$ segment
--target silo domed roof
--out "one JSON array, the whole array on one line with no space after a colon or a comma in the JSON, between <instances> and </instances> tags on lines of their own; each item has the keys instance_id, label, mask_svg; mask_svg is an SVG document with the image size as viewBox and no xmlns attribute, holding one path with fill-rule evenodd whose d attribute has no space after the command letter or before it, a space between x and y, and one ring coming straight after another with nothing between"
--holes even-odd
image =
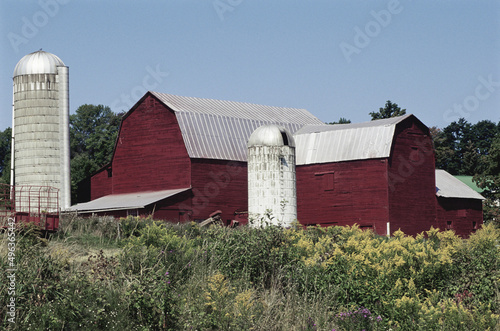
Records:
<instances>
[{"instance_id":1,"label":"silo domed roof","mask_svg":"<svg viewBox=\"0 0 500 331\"><path fill-rule=\"evenodd\" d=\"M23 57L17 64L14 70L13 77L21 75L33 74L48 73L53 74L57 73L57 66L65 66L63 62L60 58L53 54L40 50L29 54Z\"/></svg>"},{"instance_id":2,"label":"silo domed roof","mask_svg":"<svg viewBox=\"0 0 500 331\"><path fill-rule=\"evenodd\" d=\"M263 125L255 130L251 135L248 141L247 145L248 147L257 146L286 146L295 147L295 143L292 134L282 127L275 125Z\"/></svg>"}]
</instances>

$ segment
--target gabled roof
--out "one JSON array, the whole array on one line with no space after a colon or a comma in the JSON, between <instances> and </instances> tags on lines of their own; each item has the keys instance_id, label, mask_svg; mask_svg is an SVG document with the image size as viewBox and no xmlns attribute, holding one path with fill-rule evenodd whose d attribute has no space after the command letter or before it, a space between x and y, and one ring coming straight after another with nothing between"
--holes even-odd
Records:
<instances>
[{"instance_id":1,"label":"gabled roof","mask_svg":"<svg viewBox=\"0 0 500 331\"><path fill-rule=\"evenodd\" d=\"M155 92L149 92L165 105L174 111L179 125L188 154L192 158L200 158L247 161L247 142L252 132L259 127L266 124L274 124L284 127L293 134L305 125L325 125L321 121L305 109L277 107L238 102L177 96Z\"/></svg>"},{"instance_id":2,"label":"gabled roof","mask_svg":"<svg viewBox=\"0 0 500 331\"><path fill-rule=\"evenodd\" d=\"M436 169L436 194L438 197L449 198L461 198L474 199L485 200L482 196L467 185L444 170Z\"/></svg>"},{"instance_id":3,"label":"gabled roof","mask_svg":"<svg viewBox=\"0 0 500 331\"><path fill-rule=\"evenodd\" d=\"M414 115L409 114L403 116L352 124L320 125L307 125L295 133L296 153L297 165L346 161L377 158L385 158L390 156L396 125L407 119L412 118L420 122Z\"/></svg>"},{"instance_id":4,"label":"gabled roof","mask_svg":"<svg viewBox=\"0 0 500 331\"><path fill-rule=\"evenodd\" d=\"M112 194L87 202L74 205L67 209L67 211L75 211L83 213L113 211L118 210L141 209L158 201L168 198L185 191L189 190L191 188L183 188L179 189L174 189L158 191L139 192L119 194Z\"/></svg>"}]
</instances>

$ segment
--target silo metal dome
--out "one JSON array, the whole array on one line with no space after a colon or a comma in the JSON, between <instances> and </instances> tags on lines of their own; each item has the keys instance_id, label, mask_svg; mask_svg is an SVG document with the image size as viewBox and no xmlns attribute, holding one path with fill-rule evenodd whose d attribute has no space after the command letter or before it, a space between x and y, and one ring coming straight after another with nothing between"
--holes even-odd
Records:
<instances>
[{"instance_id":1,"label":"silo metal dome","mask_svg":"<svg viewBox=\"0 0 500 331\"><path fill-rule=\"evenodd\" d=\"M22 75L37 74L57 74L57 66L65 66L62 60L57 56L53 54L40 50L24 56L17 64L14 70L13 77Z\"/></svg>"},{"instance_id":2,"label":"silo metal dome","mask_svg":"<svg viewBox=\"0 0 500 331\"><path fill-rule=\"evenodd\" d=\"M295 142L293 137L291 133L284 128L276 125L265 125L256 129L251 135L247 143L247 147L258 146L286 146L295 147Z\"/></svg>"}]
</instances>

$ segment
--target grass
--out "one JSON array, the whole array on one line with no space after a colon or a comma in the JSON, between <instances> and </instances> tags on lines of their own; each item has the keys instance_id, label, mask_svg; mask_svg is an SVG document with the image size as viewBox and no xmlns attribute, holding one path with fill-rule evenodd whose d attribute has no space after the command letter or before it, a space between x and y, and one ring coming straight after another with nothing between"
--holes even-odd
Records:
<instances>
[{"instance_id":1,"label":"grass","mask_svg":"<svg viewBox=\"0 0 500 331\"><path fill-rule=\"evenodd\" d=\"M177 225L136 218L117 220L105 217L82 218L66 217L61 220L59 232L43 240L32 227L16 233L16 324L7 321L8 282L0 283L0 316L5 316L0 327L15 330L100 330L104 329L139 330L435 330L498 330L500 267L499 230L491 227L480 230L468 240L463 241L450 232L438 232L432 229L423 236L408 237L401 233L389 239L355 228L311 228L307 231L271 227L263 229L230 229L219 227L201 228L194 224ZM8 236L4 232L0 245L0 266L7 270Z\"/></svg>"}]
</instances>

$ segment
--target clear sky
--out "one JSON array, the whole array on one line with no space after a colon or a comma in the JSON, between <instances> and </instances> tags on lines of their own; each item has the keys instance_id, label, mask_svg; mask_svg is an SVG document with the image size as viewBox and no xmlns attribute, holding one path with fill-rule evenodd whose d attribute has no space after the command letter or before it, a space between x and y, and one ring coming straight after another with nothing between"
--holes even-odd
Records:
<instances>
[{"instance_id":1,"label":"clear sky","mask_svg":"<svg viewBox=\"0 0 500 331\"><path fill-rule=\"evenodd\" d=\"M118 1L42 0L38 1L0 0L1 65L0 74L0 131L11 126L12 96L12 76L15 65L24 55L41 49L59 56L70 69L70 107L72 114L81 104L101 104L110 106L114 112L127 110L148 90L179 95L255 103L274 106L305 108L326 123L343 117L356 122L370 121L369 112L377 110L390 100L418 117L428 126L444 127L461 116L471 123L486 119L500 122L500 1L385 0L381 1L329 0L164 0Z\"/></svg>"}]
</instances>

